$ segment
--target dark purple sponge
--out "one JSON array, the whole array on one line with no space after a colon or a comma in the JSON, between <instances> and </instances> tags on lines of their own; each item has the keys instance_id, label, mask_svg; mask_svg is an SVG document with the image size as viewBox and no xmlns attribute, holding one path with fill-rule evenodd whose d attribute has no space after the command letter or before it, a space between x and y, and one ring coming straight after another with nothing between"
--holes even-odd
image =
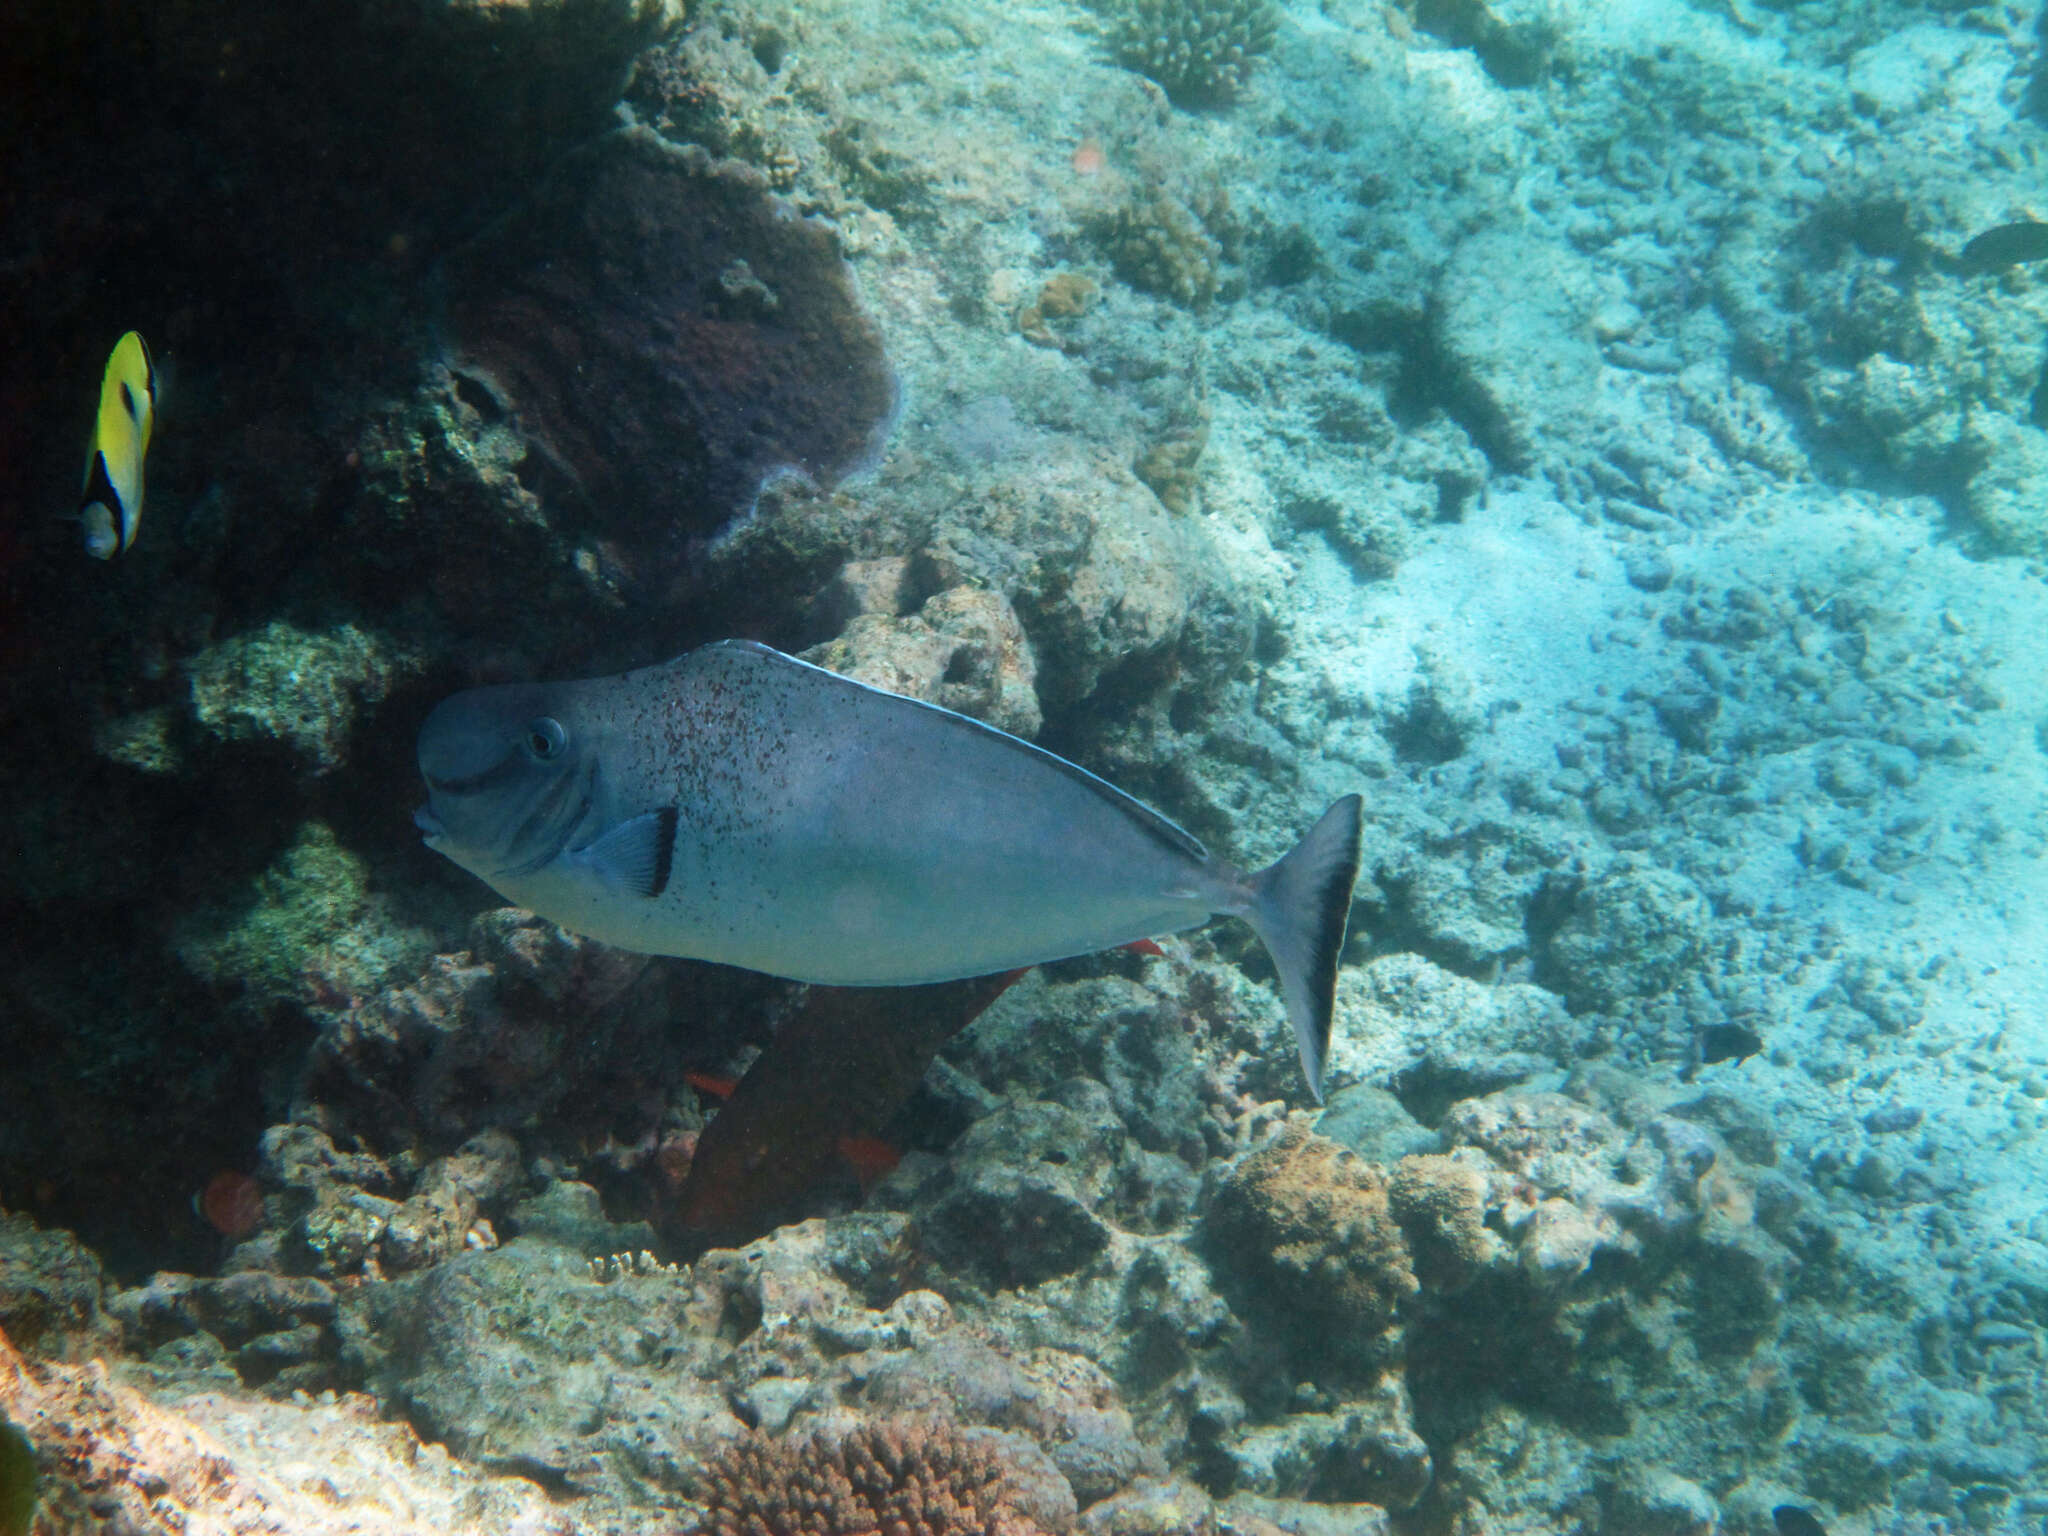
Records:
<instances>
[{"instance_id":1,"label":"dark purple sponge","mask_svg":"<svg viewBox=\"0 0 2048 1536\"><path fill-rule=\"evenodd\" d=\"M875 458L895 410L896 387L876 325L863 311L831 230L773 198L758 173L631 129L611 134L567 158L520 210L449 263L447 312L450 367L481 382L516 423L544 467L521 474L548 499L577 498L602 533L648 548L700 539L751 505L766 479L795 471L825 489Z\"/></svg>"}]
</instances>

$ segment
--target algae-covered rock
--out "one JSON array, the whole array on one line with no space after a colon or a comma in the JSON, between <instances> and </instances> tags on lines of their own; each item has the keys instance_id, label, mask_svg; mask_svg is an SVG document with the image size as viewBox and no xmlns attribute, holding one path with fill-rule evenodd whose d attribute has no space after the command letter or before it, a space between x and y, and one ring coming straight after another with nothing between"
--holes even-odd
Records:
<instances>
[{"instance_id":1,"label":"algae-covered rock","mask_svg":"<svg viewBox=\"0 0 2048 1536\"><path fill-rule=\"evenodd\" d=\"M195 975L222 989L240 992L250 1006L259 1010L283 1001L330 1007L373 989L382 979L414 962L431 946L426 931L404 926L386 897L372 889L367 862L340 843L325 822L304 823L295 840L230 898L186 913L173 928L172 949Z\"/></svg>"},{"instance_id":2,"label":"algae-covered rock","mask_svg":"<svg viewBox=\"0 0 2048 1536\"><path fill-rule=\"evenodd\" d=\"M1142 1146L1155 1151L1188 1153L1199 1144L1199 1064L1187 1028L1178 977L1155 988L1117 975L1069 981L1033 975L1003 994L969 1033L947 1046L946 1058L971 1071L977 1080L996 1090L1042 1098L1058 1098L1062 1085L1081 1075L1101 1081L1118 1118ZM1140 964L1136 957L1118 957L1118 963Z\"/></svg>"},{"instance_id":3,"label":"algae-covered rock","mask_svg":"<svg viewBox=\"0 0 2048 1536\"><path fill-rule=\"evenodd\" d=\"M208 648L187 663L191 711L200 731L224 743L272 743L288 749L300 765L315 776L331 773L346 761L350 736L360 713L384 699L399 682L420 672L421 658L384 637L350 623L313 633L277 619L254 633L235 636Z\"/></svg>"},{"instance_id":4,"label":"algae-covered rock","mask_svg":"<svg viewBox=\"0 0 2048 1536\"><path fill-rule=\"evenodd\" d=\"M1391 1209L1386 1172L1338 1144L1294 1124L1237 1165L1217 1186L1204 1217L1204 1240L1212 1261L1244 1290L1248 1307L1273 1314L1273 1321L1302 1336L1321 1339L1331 1361L1384 1350L1402 1304L1419 1289L1407 1243Z\"/></svg>"},{"instance_id":5,"label":"algae-covered rock","mask_svg":"<svg viewBox=\"0 0 2048 1536\"><path fill-rule=\"evenodd\" d=\"M244 1268L216 1278L160 1271L146 1285L118 1292L108 1308L121 1324L126 1345L146 1354L154 1368L170 1376L193 1372L279 1395L328 1389L336 1384L335 1291L317 1277L282 1275L264 1268Z\"/></svg>"},{"instance_id":6,"label":"algae-covered rock","mask_svg":"<svg viewBox=\"0 0 2048 1536\"><path fill-rule=\"evenodd\" d=\"M1676 985L1702 954L1712 913L1704 894L1682 874L1648 864L1626 862L1581 888L1564 923L1550 939L1548 957L1563 991L1576 1007L1611 1008L1664 993Z\"/></svg>"},{"instance_id":7,"label":"algae-covered rock","mask_svg":"<svg viewBox=\"0 0 2048 1536\"><path fill-rule=\"evenodd\" d=\"M414 1276L353 1293L347 1329L350 1357L382 1394L408 1403L414 1423L469 1462L518 1469L543 1479L588 1481L612 1458L629 1477L678 1492L706 1454L740 1429L711 1373L732 1347L712 1329L692 1326L694 1289L687 1279L667 1272L600 1283L582 1253L523 1237L497 1250L468 1253Z\"/></svg>"},{"instance_id":8,"label":"algae-covered rock","mask_svg":"<svg viewBox=\"0 0 2048 1536\"><path fill-rule=\"evenodd\" d=\"M1094 1211L1110 1188L1120 1130L1112 1118L1083 1115L1058 1104L1017 1103L977 1121L957 1144L941 1177L921 1191L917 1209L929 1245L947 1264L993 1288L1031 1286L1076 1270L1108 1245L1111 1232Z\"/></svg>"}]
</instances>

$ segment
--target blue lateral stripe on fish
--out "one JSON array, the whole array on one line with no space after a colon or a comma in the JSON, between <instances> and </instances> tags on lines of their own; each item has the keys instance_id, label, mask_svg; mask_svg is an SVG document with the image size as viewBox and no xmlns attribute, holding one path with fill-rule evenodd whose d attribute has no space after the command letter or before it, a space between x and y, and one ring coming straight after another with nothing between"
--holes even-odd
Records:
<instances>
[{"instance_id":1,"label":"blue lateral stripe on fish","mask_svg":"<svg viewBox=\"0 0 2048 1536\"><path fill-rule=\"evenodd\" d=\"M418 759L430 800L415 818L430 845L516 903L577 932L630 950L716 961L814 984L889 986L956 980L1088 953L1230 915L1249 922L1274 960L1310 1091L1320 1099L1339 962L1360 855L1362 801L1340 798L1292 851L1263 872L1237 872L1163 815L1073 763L967 716L851 681L753 642L724 641L619 677L471 689L443 701L422 725Z\"/></svg>"}]
</instances>

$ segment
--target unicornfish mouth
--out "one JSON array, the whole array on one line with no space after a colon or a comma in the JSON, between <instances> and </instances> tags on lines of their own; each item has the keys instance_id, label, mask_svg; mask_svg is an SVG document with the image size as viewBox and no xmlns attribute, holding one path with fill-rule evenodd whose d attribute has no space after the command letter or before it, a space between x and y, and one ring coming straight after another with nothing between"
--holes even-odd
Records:
<instances>
[{"instance_id":1,"label":"unicornfish mouth","mask_svg":"<svg viewBox=\"0 0 2048 1536\"><path fill-rule=\"evenodd\" d=\"M445 829L428 807L422 806L415 811L413 818L416 826L424 835L424 840L429 847L434 847L445 834Z\"/></svg>"}]
</instances>

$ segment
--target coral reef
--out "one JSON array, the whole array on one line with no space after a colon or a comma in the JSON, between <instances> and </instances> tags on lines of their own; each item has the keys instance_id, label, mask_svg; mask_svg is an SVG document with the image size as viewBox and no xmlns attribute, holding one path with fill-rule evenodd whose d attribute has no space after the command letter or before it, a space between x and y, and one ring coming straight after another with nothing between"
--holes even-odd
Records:
<instances>
[{"instance_id":1,"label":"coral reef","mask_svg":"<svg viewBox=\"0 0 2048 1536\"><path fill-rule=\"evenodd\" d=\"M143 7L119 29L31 0L3 64L0 355L0 773L0 1197L0 1290L0 1388L81 1526L637 1533L688 1526L735 1436L766 1456L866 1443L909 1414L999 1459L1043 1530L1773 1534L1780 1505L1839 1529L2027 1532L2048 1508L2043 1007L2043 419L2043 268L1966 255L1982 233L2038 219L2042 33L2010 7L1482 0L1106 3L1092 38L1061 7L717 0L692 18L635 0ZM414 724L441 692L478 681L617 670L743 633L1025 733L1156 803L1240 869L1269 864L1338 793L1371 807L1323 1111L1308 1118L1265 963L1225 926L1030 974L960 1034L873 996L842 1051L832 999L711 967L613 954L510 911L416 850ZM82 560L69 524L82 412L111 338L136 325L171 377L141 542L111 566ZM663 1244L681 1210L766 1210L795 1219L742 1247Z\"/></svg>"},{"instance_id":2,"label":"coral reef","mask_svg":"<svg viewBox=\"0 0 2048 1536\"><path fill-rule=\"evenodd\" d=\"M816 1435L791 1443L753 1434L731 1443L706 1470L701 1496L707 1511L701 1530L708 1536L864 1536L868 1533L905 1533L909 1536L1042 1536L1065 1525L1042 1523L1029 1492L1019 1488L1000 1448L941 1424L905 1420L867 1423L833 1440Z\"/></svg>"}]
</instances>

